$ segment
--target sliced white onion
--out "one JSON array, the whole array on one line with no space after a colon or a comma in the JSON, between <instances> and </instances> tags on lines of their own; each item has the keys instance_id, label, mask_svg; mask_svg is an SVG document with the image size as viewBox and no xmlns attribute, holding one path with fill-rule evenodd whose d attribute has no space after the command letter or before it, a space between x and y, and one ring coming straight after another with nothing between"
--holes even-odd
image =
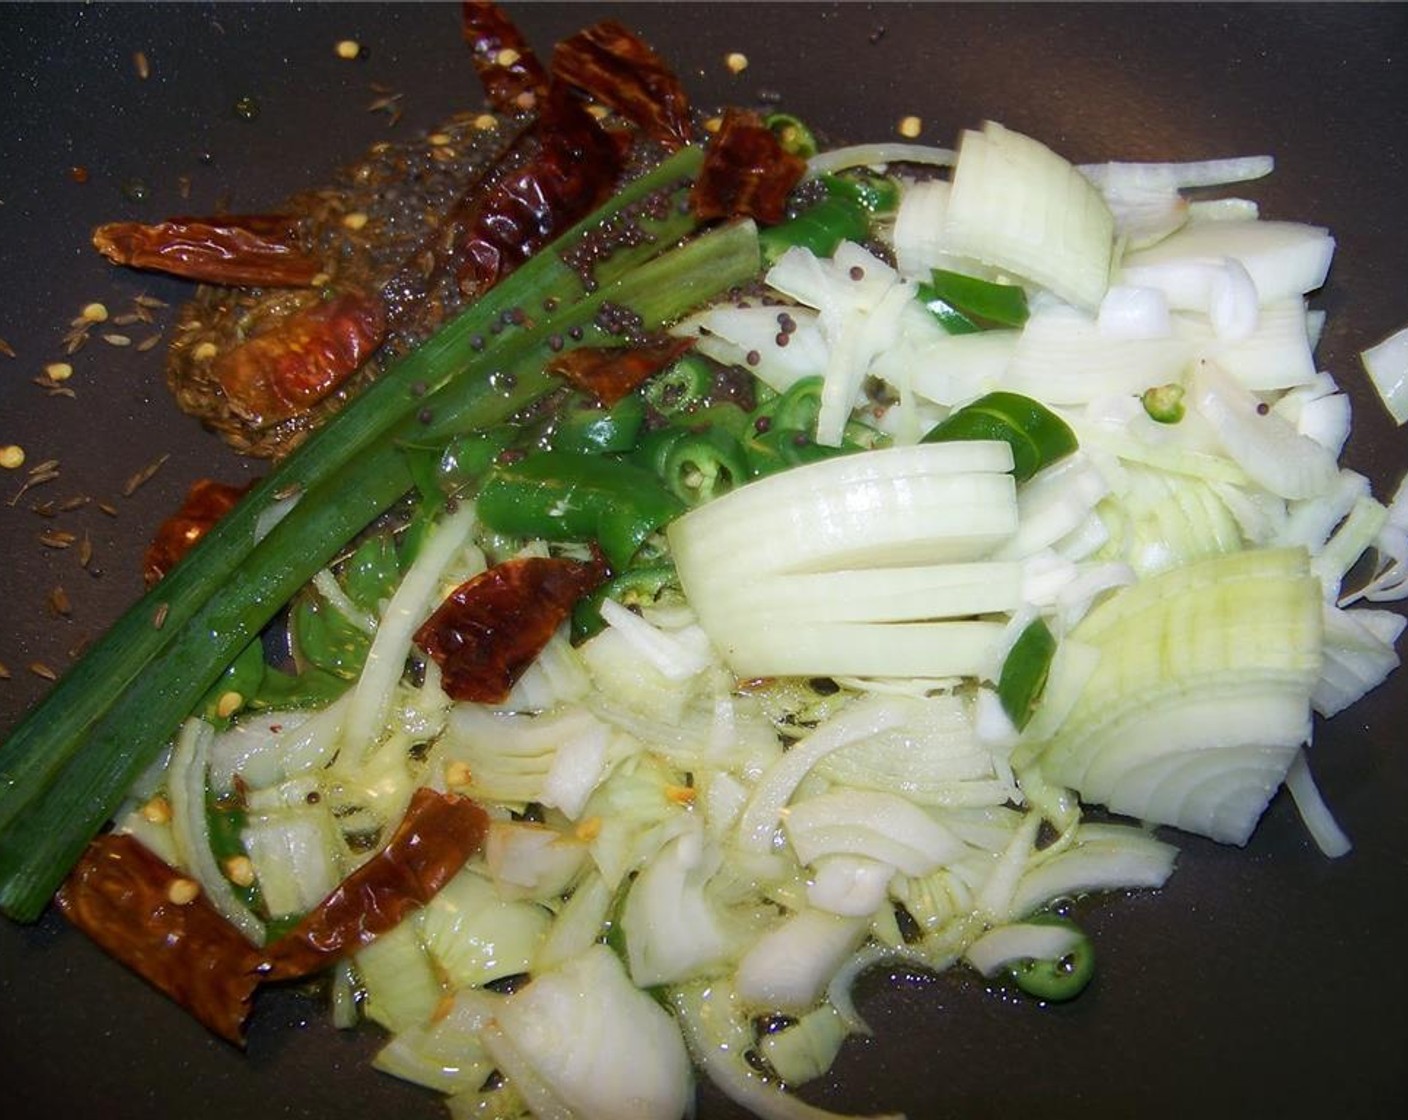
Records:
<instances>
[{"instance_id":1,"label":"sliced white onion","mask_svg":"<svg viewBox=\"0 0 1408 1120\"><path fill-rule=\"evenodd\" d=\"M1361 353L1361 360L1380 398L1396 423L1401 425L1408 421L1408 326Z\"/></svg>"},{"instance_id":2,"label":"sliced white onion","mask_svg":"<svg viewBox=\"0 0 1408 1120\"><path fill-rule=\"evenodd\" d=\"M1305 750L1300 750L1287 773L1286 786L1309 833L1319 848L1327 857L1338 858L1348 854L1354 845L1334 819L1319 790L1310 771Z\"/></svg>"},{"instance_id":3,"label":"sliced white onion","mask_svg":"<svg viewBox=\"0 0 1408 1120\"><path fill-rule=\"evenodd\" d=\"M896 142L881 142L854 145L821 152L808 159L807 173L810 177L857 167L881 168L898 163L944 167L952 166L957 158L957 151L940 147Z\"/></svg>"}]
</instances>

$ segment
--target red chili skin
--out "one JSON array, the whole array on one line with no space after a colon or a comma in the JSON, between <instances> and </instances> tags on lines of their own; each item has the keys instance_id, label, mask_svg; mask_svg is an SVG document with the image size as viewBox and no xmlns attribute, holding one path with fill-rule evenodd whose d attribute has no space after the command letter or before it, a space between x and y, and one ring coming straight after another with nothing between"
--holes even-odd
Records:
<instances>
[{"instance_id":1,"label":"red chili skin","mask_svg":"<svg viewBox=\"0 0 1408 1120\"><path fill-rule=\"evenodd\" d=\"M380 296L349 289L298 310L267 331L216 358L214 371L233 411L256 424L265 425L292 418L333 392L372 355L386 337L386 308Z\"/></svg>"},{"instance_id":2,"label":"red chili skin","mask_svg":"<svg viewBox=\"0 0 1408 1120\"><path fill-rule=\"evenodd\" d=\"M755 113L730 108L725 114L719 131L711 140L701 171L691 192L690 203L697 217L703 220L752 217L764 224L775 224L785 219L788 196L807 169L805 161L783 149L777 137Z\"/></svg>"},{"instance_id":3,"label":"red chili skin","mask_svg":"<svg viewBox=\"0 0 1408 1120\"><path fill-rule=\"evenodd\" d=\"M606 19L556 44L551 65L554 77L575 86L640 127L649 137L673 150L689 143L693 136L689 100L678 78L660 55L621 23Z\"/></svg>"},{"instance_id":4,"label":"red chili skin","mask_svg":"<svg viewBox=\"0 0 1408 1120\"><path fill-rule=\"evenodd\" d=\"M605 200L612 191L623 164L624 154L616 139L595 120L567 87L555 82L546 96L538 122L519 147L537 146L520 162L509 159L506 169L488 188L465 198L448 223L454 231L443 267L451 268L461 291L469 298L477 297Z\"/></svg>"},{"instance_id":5,"label":"red chili skin","mask_svg":"<svg viewBox=\"0 0 1408 1120\"><path fill-rule=\"evenodd\" d=\"M579 347L556 356L545 366L548 371L562 377L576 388L591 394L604 405L610 406L616 404L647 379L671 364L694 345L695 339L668 337L627 347Z\"/></svg>"},{"instance_id":6,"label":"red chili skin","mask_svg":"<svg viewBox=\"0 0 1408 1120\"><path fill-rule=\"evenodd\" d=\"M92 239L95 248L115 264L163 272L202 282L239 286L308 287L323 269L319 260L305 251L299 242L297 219L282 215L244 215L203 218L179 217L152 225L130 222L109 223L95 229Z\"/></svg>"},{"instance_id":7,"label":"red chili skin","mask_svg":"<svg viewBox=\"0 0 1408 1120\"><path fill-rule=\"evenodd\" d=\"M211 1031L232 1043L243 1044L243 1028L259 978L263 951L248 942L203 896L181 905L170 900L171 887L185 878L128 834L102 834L92 842L55 899L67 919L111 955L190 1012Z\"/></svg>"},{"instance_id":8,"label":"red chili skin","mask_svg":"<svg viewBox=\"0 0 1408 1120\"><path fill-rule=\"evenodd\" d=\"M576 602L604 581L607 573L604 563L557 558L516 558L496 565L458 587L418 630L413 639L442 669L442 688L454 700L500 703L568 616Z\"/></svg>"},{"instance_id":9,"label":"red chili skin","mask_svg":"<svg viewBox=\"0 0 1408 1120\"><path fill-rule=\"evenodd\" d=\"M181 508L160 525L144 556L143 573L146 584L149 588L166 575L175 565L242 497L253 486L253 482L238 486L202 479L192 485Z\"/></svg>"},{"instance_id":10,"label":"red chili skin","mask_svg":"<svg viewBox=\"0 0 1408 1120\"><path fill-rule=\"evenodd\" d=\"M497 111L511 113L531 109L545 95L548 85L547 73L518 29L498 4L465 0L462 5L462 31L465 42L470 47L474 64L491 106Z\"/></svg>"}]
</instances>

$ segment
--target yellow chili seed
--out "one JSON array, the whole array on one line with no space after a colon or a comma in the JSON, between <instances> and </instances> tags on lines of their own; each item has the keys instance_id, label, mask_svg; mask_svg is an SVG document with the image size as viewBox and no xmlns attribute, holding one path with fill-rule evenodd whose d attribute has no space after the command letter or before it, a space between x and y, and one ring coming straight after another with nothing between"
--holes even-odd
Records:
<instances>
[{"instance_id":1,"label":"yellow chili seed","mask_svg":"<svg viewBox=\"0 0 1408 1120\"><path fill-rule=\"evenodd\" d=\"M445 766L445 780L448 786L455 788L461 788L469 786L473 780L472 770L465 762L458 760L452 760Z\"/></svg>"},{"instance_id":2,"label":"yellow chili seed","mask_svg":"<svg viewBox=\"0 0 1408 1120\"><path fill-rule=\"evenodd\" d=\"M354 60L359 56L361 49L360 45L357 41L349 39L345 39L336 43L335 48L335 52L338 57L345 60Z\"/></svg>"},{"instance_id":3,"label":"yellow chili seed","mask_svg":"<svg viewBox=\"0 0 1408 1120\"><path fill-rule=\"evenodd\" d=\"M170 804L164 796L156 795L143 804L139 811L143 819L153 824L162 825L170 823L172 816Z\"/></svg>"},{"instance_id":4,"label":"yellow chili seed","mask_svg":"<svg viewBox=\"0 0 1408 1120\"><path fill-rule=\"evenodd\" d=\"M244 705L244 697L238 691L230 690L222 694L217 701L216 714L219 718L229 718Z\"/></svg>"},{"instance_id":5,"label":"yellow chili seed","mask_svg":"<svg viewBox=\"0 0 1408 1120\"><path fill-rule=\"evenodd\" d=\"M746 55L740 52L730 52L725 59L725 64L731 73L737 74L747 69L749 61Z\"/></svg>"},{"instance_id":6,"label":"yellow chili seed","mask_svg":"<svg viewBox=\"0 0 1408 1120\"><path fill-rule=\"evenodd\" d=\"M342 223L345 228L354 231L360 230L366 226L369 220L368 215L363 212L357 211L346 214L342 219Z\"/></svg>"},{"instance_id":7,"label":"yellow chili seed","mask_svg":"<svg viewBox=\"0 0 1408 1120\"><path fill-rule=\"evenodd\" d=\"M247 856L237 855L226 860L224 864L224 873L231 883L240 887L248 887L254 884L255 876L253 863Z\"/></svg>"},{"instance_id":8,"label":"yellow chili seed","mask_svg":"<svg viewBox=\"0 0 1408 1120\"><path fill-rule=\"evenodd\" d=\"M0 446L0 467L11 470L20 468L25 461L25 452L21 446L14 444Z\"/></svg>"},{"instance_id":9,"label":"yellow chili seed","mask_svg":"<svg viewBox=\"0 0 1408 1120\"><path fill-rule=\"evenodd\" d=\"M897 129L900 135L910 139L917 138L923 129L922 120L917 116L910 115L902 118L898 124Z\"/></svg>"},{"instance_id":10,"label":"yellow chili seed","mask_svg":"<svg viewBox=\"0 0 1408 1120\"><path fill-rule=\"evenodd\" d=\"M172 904L183 906L192 903L200 895L200 887L198 883L190 879L181 878L173 881L168 888L167 897Z\"/></svg>"},{"instance_id":11,"label":"yellow chili seed","mask_svg":"<svg viewBox=\"0 0 1408 1120\"><path fill-rule=\"evenodd\" d=\"M485 131L491 130L497 127L498 121L492 114L484 113L475 117L473 124L477 129Z\"/></svg>"},{"instance_id":12,"label":"yellow chili seed","mask_svg":"<svg viewBox=\"0 0 1408 1120\"><path fill-rule=\"evenodd\" d=\"M666 799L679 804L690 804L696 799L696 790L692 787L673 785L668 785L665 790Z\"/></svg>"},{"instance_id":13,"label":"yellow chili seed","mask_svg":"<svg viewBox=\"0 0 1408 1120\"><path fill-rule=\"evenodd\" d=\"M581 841L588 842L594 839L600 834L603 822L600 817L594 817L583 819L576 827L573 834Z\"/></svg>"},{"instance_id":14,"label":"yellow chili seed","mask_svg":"<svg viewBox=\"0 0 1408 1120\"><path fill-rule=\"evenodd\" d=\"M66 362L53 362L45 366L45 373L51 381L60 382L66 380L72 376L73 368L71 364Z\"/></svg>"},{"instance_id":15,"label":"yellow chili seed","mask_svg":"<svg viewBox=\"0 0 1408 1120\"><path fill-rule=\"evenodd\" d=\"M108 310L102 302L94 302L87 305L82 309L81 318L85 321L91 323L100 323L106 321L109 316Z\"/></svg>"},{"instance_id":16,"label":"yellow chili seed","mask_svg":"<svg viewBox=\"0 0 1408 1120\"><path fill-rule=\"evenodd\" d=\"M218 353L218 348L213 342L205 341L200 343L193 349L192 354L193 359L200 362L204 362L212 360Z\"/></svg>"},{"instance_id":17,"label":"yellow chili seed","mask_svg":"<svg viewBox=\"0 0 1408 1120\"><path fill-rule=\"evenodd\" d=\"M508 67L512 66L519 61L521 57L520 53L512 48L503 48L497 54L495 60L496 64L503 67Z\"/></svg>"}]
</instances>

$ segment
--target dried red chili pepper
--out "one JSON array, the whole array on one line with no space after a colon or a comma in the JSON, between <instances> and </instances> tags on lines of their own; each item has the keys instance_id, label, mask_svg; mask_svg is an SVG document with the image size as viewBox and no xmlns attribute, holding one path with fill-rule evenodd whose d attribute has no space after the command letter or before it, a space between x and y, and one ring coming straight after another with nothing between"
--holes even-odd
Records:
<instances>
[{"instance_id":1,"label":"dried red chili pepper","mask_svg":"<svg viewBox=\"0 0 1408 1120\"><path fill-rule=\"evenodd\" d=\"M158 582L213 525L238 502L254 483L250 482L239 486L202 479L192 485L180 509L160 525L144 556L143 573L148 588Z\"/></svg>"},{"instance_id":2,"label":"dried red chili pepper","mask_svg":"<svg viewBox=\"0 0 1408 1120\"><path fill-rule=\"evenodd\" d=\"M623 150L564 85L554 82L547 95L537 124L525 137L518 149L529 152L520 161L510 158L504 171L488 188L463 199L448 223L455 231L442 267L451 268L461 291L470 298L481 294L602 202L611 193L623 163Z\"/></svg>"},{"instance_id":3,"label":"dried red chili pepper","mask_svg":"<svg viewBox=\"0 0 1408 1120\"><path fill-rule=\"evenodd\" d=\"M607 574L603 563L539 557L511 559L492 567L458 587L418 630L413 639L442 669L442 687L452 699L489 703L501 702L569 614L577 600L598 586Z\"/></svg>"},{"instance_id":4,"label":"dried red chili pepper","mask_svg":"<svg viewBox=\"0 0 1408 1120\"><path fill-rule=\"evenodd\" d=\"M330 394L372 355L386 337L386 307L379 296L356 290L346 290L308 304L264 332L216 358L213 370L234 412L257 424L266 425L289 419Z\"/></svg>"},{"instance_id":5,"label":"dried red chili pepper","mask_svg":"<svg viewBox=\"0 0 1408 1120\"><path fill-rule=\"evenodd\" d=\"M180 902L193 884L128 834L107 834L94 839L58 893L56 903L67 919L107 952L187 1010L211 1031L236 1044L242 1043L244 1025L260 975L263 950L249 943L202 895Z\"/></svg>"},{"instance_id":6,"label":"dried red chili pepper","mask_svg":"<svg viewBox=\"0 0 1408 1120\"><path fill-rule=\"evenodd\" d=\"M710 142L703 165L691 193L690 204L699 219L752 217L765 224L774 224L785 219L788 195L805 173L806 161L784 149L775 133L764 124L758 115L745 110L729 109L725 114L719 131Z\"/></svg>"},{"instance_id":7,"label":"dried red chili pepper","mask_svg":"<svg viewBox=\"0 0 1408 1120\"><path fill-rule=\"evenodd\" d=\"M464 39L471 49L474 64L491 106L500 112L513 112L531 109L547 90L548 80L547 73L520 32L500 6L494 3L465 1L462 5L462 29Z\"/></svg>"},{"instance_id":8,"label":"dried red chili pepper","mask_svg":"<svg viewBox=\"0 0 1408 1120\"><path fill-rule=\"evenodd\" d=\"M283 215L244 215L202 218L178 217L152 225L130 222L109 223L96 228L91 239L98 251L116 264L155 270L203 282L243 286L301 287L310 285L323 269L321 262L302 248L298 236L298 219Z\"/></svg>"},{"instance_id":9,"label":"dried red chili pepper","mask_svg":"<svg viewBox=\"0 0 1408 1120\"><path fill-rule=\"evenodd\" d=\"M694 345L695 339L665 337L626 347L578 347L555 356L546 366L547 370L562 377L575 387L589 393L607 406L617 403L647 379L671 364Z\"/></svg>"},{"instance_id":10,"label":"dried red chili pepper","mask_svg":"<svg viewBox=\"0 0 1408 1120\"><path fill-rule=\"evenodd\" d=\"M266 948L265 978L272 980L296 979L316 973L349 952L354 952L401 922L413 910L427 903L461 868L482 843L488 826L488 815L471 799L422 787L415 792L403 819L386 846L349 876L290 932Z\"/></svg>"},{"instance_id":11,"label":"dried red chili pepper","mask_svg":"<svg viewBox=\"0 0 1408 1120\"><path fill-rule=\"evenodd\" d=\"M644 130L648 136L674 149L689 143L693 135L688 98L679 79L660 56L625 26L614 20L604 20L556 44L551 64L554 77L580 88L600 103L612 108Z\"/></svg>"}]
</instances>

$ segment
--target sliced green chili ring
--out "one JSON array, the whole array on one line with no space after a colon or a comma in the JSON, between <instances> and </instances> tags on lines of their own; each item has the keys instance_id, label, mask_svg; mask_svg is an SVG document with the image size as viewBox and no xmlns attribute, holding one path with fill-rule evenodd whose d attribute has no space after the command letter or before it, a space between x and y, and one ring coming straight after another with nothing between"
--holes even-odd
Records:
<instances>
[{"instance_id":1,"label":"sliced green chili ring","mask_svg":"<svg viewBox=\"0 0 1408 1120\"><path fill-rule=\"evenodd\" d=\"M492 532L557 541L597 541L613 571L624 570L644 541L685 509L682 503L651 473L632 463L610 457L543 451L510 463L500 463L486 480L479 494L477 508L480 519Z\"/></svg>"},{"instance_id":2,"label":"sliced green chili ring","mask_svg":"<svg viewBox=\"0 0 1408 1120\"><path fill-rule=\"evenodd\" d=\"M669 454L674 445L689 435L689 430L683 427L669 426L649 431L640 436L636 446L627 457L628 461L648 471L657 478L663 479Z\"/></svg>"},{"instance_id":3,"label":"sliced green chili ring","mask_svg":"<svg viewBox=\"0 0 1408 1120\"><path fill-rule=\"evenodd\" d=\"M789 428L773 427L748 439L743 445L750 477L757 478L796 466L819 461L856 450L847 444L840 447L823 446L817 443L810 432Z\"/></svg>"},{"instance_id":4,"label":"sliced green chili ring","mask_svg":"<svg viewBox=\"0 0 1408 1120\"><path fill-rule=\"evenodd\" d=\"M393 594L399 582L401 568L394 538L389 532L381 532L369 537L360 544L341 567L340 580L350 600L365 611L376 612L382 602Z\"/></svg>"},{"instance_id":5,"label":"sliced green chili ring","mask_svg":"<svg viewBox=\"0 0 1408 1120\"><path fill-rule=\"evenodd\" d=\"M826 196L791 219L760 231L758 236L765 265L772 265L790 248L797 246L806 248L819 257L830 257L843 240L862 242L868 237L870 229L870 213L864 205L854 198L828 192Z\"/></svg>"},{"instance_id":6,"label":"sliced green chili ring","mask_svg":"<svg viewBox=\"0 0 1408 1120\"><path fill-rule=\"evenodd\" d=\"M978 333L983 329L979 323L939 296L937 291L931 283L921 282L917 288L918 299L930 312L946 332L954 335L961 334Z\"/></svg>"},{"instance_id":7,"label":"sliced green chili ring","mask_svg":"<svg viewBox=\"0 0 1408 1120\"><path fill-rule=\"evenodd\" d=\"M697 433L691 433L673 445L666 459L664 477L666 484L675 495L690 506L700 505L719 497L747 481L749 474L747 461L737 439L721 428L713 427Z\"/></svg>"},{"instance_id":8,"label":"sliced green chili ring","mask_svg":"<svg viewBox=\"0 0 1408 1120\"><path fill-rule=\"evenodd\" d=\"M579 396L570 401L560 415L560 419L552 434L551 445L555 450L580 454L625 453L634 449L645 420L647 406L640 396L628 395L609 408L602 408Z\"/></svg>"},{"instance_id":9,"label":"sliced green chili ring","mask_svg":"<svg viewBox=\"0 0 1408 1120\"><path fill-rule=\"evenodd\" d=\"M754 415L732 401L723 401L695 408L674 418L676 426L688 432L698 432L714 429L722 431L737 439L745 438L754 428Z\"/></svg>"},{"instance_id":10,"label":"sliced green chili ring","mask_svg":"<svg viewBox=\"0 0 1408 1120\"><path fill-rule=\"evenodd\" d=\"M1033 715L1047 679L1057 643L1043 619L1037 618L1027 625L1014 643L1003 664L997 686L997 695L1005 712L1019 730L1025 727Z\"/></svg>"},{"instance_id":11,"label":"sliced green chili ring","mask_svg":"<svg viewBox=\"0 0 1408 1120\"><path fill-rule=\"evenodd\" d=\"M764 118L764 123L776 136L784 151L808 160L818 152L818 145L812 130L802 121L793 115L782 113L771 113Z\"/></svg>"},{"instance_id":12,"label":"sliced green chili ring","mask_svg":"<svg viewBox=\"0 0 1408 1120\"><path fill-rule=\"evenodd\" d=\"M1020 990L1036 999L1053 1002L1063 1002L1074 998L1084 990L1094 975L1095 963L1094 947L1089 937L1073 922L1068 919L1052 913L1040 913L1025 920L1031 924L1061 926L1079 934L1079 941L1071 951L1056 960L1024 960L1007 966L1007 974Z\"/></svg>"},{"instance_id":13,"label":"sliced green chili ring","mask_svg":"<svg viewBox=\"0 0 1408 1120\"><path fill-rule=\"evenodd\" d=\"M319 596L301 597L290 612L290 628L299 662L350 680L360 674L370 647L370 637L351 622L338 610Z\"/></svg>"},{"instance_id":14,"label":"sliced green chili ring","mask_svg":"<svg viewBox=\"0 0 1408 1120\"><path fill-rule=\"evenodd\" d=\"M827 187L829 193L852 199L872 214L890 214L898 209L900 194L899 184L886 176L864 171L848 171L844 173L821 175L820 179Z\"/></svg>"},{"instance_id":15,"label":"sliced green chili ring","mask_svg":"<svg viewBox=\"0 0 1408 1120\"><path fill-rule=\"evenodd\" d=\"M1008 327L1020 327L1026 322L1029 312L1025 291L1018 285L996 283L945 270L935 269L927 286L934 296L972 318Z\"/></svg>"},{"instance_id":16,"label":"sliced green chili ring","mask_svg":"<svg viewBox=\"0 0 1408 1120\"><path fill-rule=\"evenodd\" d=\"M197 709L205 720L218 728L228 727L234 713L220 714L223 709L222 700L233 693L241 697L245 704L251 703L260 691L266 669L262 641L256 638L241 651L208 691Z\"/></svg>"},{"instance_id":17,"label":"sliced green chili ring","mask_svg":"<svg viewBox=\"0 0 1408 1120\"><path fill-rule=\"evenodd\" d=\"M772 421L778 427L808 432L815 431L820 411L824 380L821 376L810 376L799 379L785 390L772 409Z\"/></svg>"},{"instance_id":18,"label":"sliced green chili ring","mask_svg":"<svg viewBox=\"0 0 1408 1120\"><path fill-rule=\"evenodd\" d=\"M1176 424L1184 418L1186 411L1184 402L1185 388L1178 382L1147 388L1141 396L1141 403L1150 418L1161 424Z\"/></svg>"},{"instance_id":19,"label":"sliced green chili ring","mask_svg":"<svg viewBox=\"0 0 1408 1120\"><path fill-rule=\"evenodd\" d=\"M961 440L1001 440L1011 445L1014 462L1013 474L1018 482L1025 481L1040 470L1076 451L1078 444L1075 434L1059 416L1031 397L1004 391L994 391L951 413L922 438L927 443Z\"/></svg>"},{"instance_id":20,"label":"sliced green chili ring","mask_svg":"<svg viewBox=\"0 0 1408 1120\"><path fill-rule=\"evenodd\" d=\"M639 390L646 403L665 416L673 416L707 400L713 387L713 365L702 354L688 353L646 381Z\"/></svg>"},{"instance_id":21,"label":"sliced green chili ring","mask_svg":"<svg viewBox=\"0 0 1408 1120\"><path fill-rule=\"evenodd\" d=\"M584 641L600 631L605 625L600 614L600 604L608 598L629 607L654 605L670 592L681 593L675 568L670 563L653 563L630 568L609 580L578 604L573 613L572 629L574 642Z\"/></svg>"}]
</instances>

